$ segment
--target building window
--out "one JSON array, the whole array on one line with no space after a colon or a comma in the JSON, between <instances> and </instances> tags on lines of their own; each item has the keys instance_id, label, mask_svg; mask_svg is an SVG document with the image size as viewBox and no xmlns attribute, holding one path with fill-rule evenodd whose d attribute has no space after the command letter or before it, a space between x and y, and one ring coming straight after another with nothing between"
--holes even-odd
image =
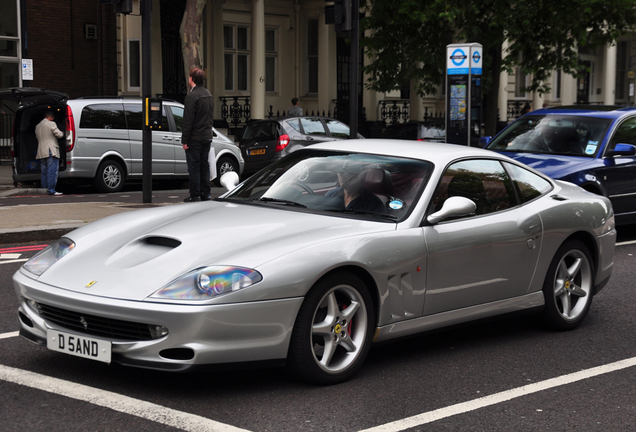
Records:
<instances>
[{"instance_id":1,"label":"building window","mask_svg":"<svg viewBox=\"0 0 636 432\"><path fill-rule=\"evenodd\" d=\"M525 90L523 90L527 85L527 74L523 71L521 67L517 66L515 72L515 98L526 98L527 96Z\"/></svg>"},{"instance_id":2,"label":"building window","mask_svg":"<svg viewBox=\"0 0 636 432\"><path fill-rule=\"evenodd\" d=\"M140 86L140 40L128 40L128 90L139 90Z\"/></svg>"},{"instance_id":3,"label":"building window","mask_svg":"<svg viewBox=\"0 0 636 432\"><path fill-rule=\"evenodd\" d=\"M266 92L276 92L276 76L277 54L277 33L275 29L266 29L265 34L266 65L265 76Z\"/></svg>"},{"instance_id":4,"label":"building window","mask_svg":"<svg viewBox=\"0 0 636 432\"><path fill-rule=\"evenodd\" d=\"M2 11L0 22L0 88L11 87L18 87L22 85L20 75L21 71L20 64L20 40L18 28L19 17L18 4L19 2L15 0L0 0L0 11Z\"/></svg>"},{"instance_id":5,"label":"building window","mask_svg":"<svg viewBox=\"0 0 636 432\"><path fill-rule=\"evenodd\" d=\"M553 95L553 99L559 101L557 100L561 100L561 96L562 76L562 71L560 70L556 70L554 74Z\"/></svg>"},{"instance_id":6,"label":"building window","mask_svg":"<svg viewBox=\"0 0 636 432\"><path fill-rule=\"evenodd\" d=\"M249 33L247 27L234 25L225 25L223 31L224 38L223 42L225 51L224 56L224 65L225 87L226 91L248 91L249 69Z\"/></svg>"},{"instance_id":7,"label":"building window","mask_svg":"<svg viewBox=\"0 0 636 432\"><path fill-rule=\"evenodd\" d=\"M616 82L616 90L615 97L617 102L625 103L627 101L628 87L628 81L627 77L628 67L628 41L622 41L617 43L617 59Z\"/></svg>"},{"instance_id":8,"label":"building window","mask_svg":"<svg viewBox=\"0 0 636 432\"><path fill-rule=\"evenodd\" d=\"M318 19L309 19L307 27L307 38L306 81L307 93L311 95L316 95L318 92Z\"/></svg>"}]
</instances>

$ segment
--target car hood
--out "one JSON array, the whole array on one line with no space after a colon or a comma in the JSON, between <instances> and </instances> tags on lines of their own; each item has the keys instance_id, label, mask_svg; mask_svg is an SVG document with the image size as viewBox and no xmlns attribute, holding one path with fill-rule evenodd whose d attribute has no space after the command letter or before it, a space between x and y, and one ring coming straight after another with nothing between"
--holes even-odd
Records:
<instances>
[{"instance_id":1,"label":"car hood","mask_svg":"<svg viewBox=\"0 0 636 432\"><path fill-rule=\"evenodd\" d=\"M70 233L66 236L77 244L73 250L48 269L38 278L40 282L67 290L111 298L141 301L170 282L191 270L211 265L238 266L256 269L268 261L318 243L381 231L395 230L395 224L312 214L258 206L211 201L202 203L177 205L125 213L105 218Z\"/></svg>"},{"instance_id":2,"label":"car hood","mask_svg":"<svg viewBox=\"0 0 636 432\"><path fill-rule=\"evenodd\" d=\"M567 156L562 156L550 154L534 154L510 152L499 152L530 167L554 179L559 179L564 177L575 171L579 171L584 170L587 165L591 165L593 160L585 157Z\"/></svg>"}]
</instances>

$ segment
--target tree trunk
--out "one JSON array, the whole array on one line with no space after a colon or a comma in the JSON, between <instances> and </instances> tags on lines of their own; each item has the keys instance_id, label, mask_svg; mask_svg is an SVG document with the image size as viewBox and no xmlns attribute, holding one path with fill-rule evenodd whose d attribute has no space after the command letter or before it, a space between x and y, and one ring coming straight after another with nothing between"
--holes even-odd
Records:
<instances>
[{"instance_id":1,"label":"tree trunk","mask_svg":"<svg viewBox=\"0 0 636 432\"><path fill-rule=\"evenodd\" d=\"M188 78L190 69L194 67L202 67L203 61L203 52L200 39L203 14L203 10L208 0L187 0L180 28L181 41L186 79Z\"/></svg>"}]
</instances>

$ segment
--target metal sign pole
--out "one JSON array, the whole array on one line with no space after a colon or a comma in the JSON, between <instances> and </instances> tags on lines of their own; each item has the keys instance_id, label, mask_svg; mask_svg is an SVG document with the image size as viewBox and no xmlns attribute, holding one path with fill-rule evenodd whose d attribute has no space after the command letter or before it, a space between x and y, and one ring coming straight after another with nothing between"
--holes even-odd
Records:
<instances>
[{"instance_id":1,"label":"metal sign pole","mask_svg":"<svg viewBox=\"0 0 636 432\"><path fill-rule=\"evenodd\" d=\"M142 30L142 79L143 115L143 119L147 118L147 101L151 96L152 89L151 82L151 22L152 0L141 0ZM142 138L142 187L143 203L152 203L152 130L144 123Z\"/></svg>"},{"instance_id":2,"label":"metal sign pole","mask_svg":"<svg viewBox=\"0 0 636 432\"><path fill-rule=\"evenodd\" d=\"M359 0L351 0L351 34L350 57L350 82L349 95L350 139L356 139L358 132L358 100L359 58L360 54L359 43Z\"/></svg>"}]
</instances>

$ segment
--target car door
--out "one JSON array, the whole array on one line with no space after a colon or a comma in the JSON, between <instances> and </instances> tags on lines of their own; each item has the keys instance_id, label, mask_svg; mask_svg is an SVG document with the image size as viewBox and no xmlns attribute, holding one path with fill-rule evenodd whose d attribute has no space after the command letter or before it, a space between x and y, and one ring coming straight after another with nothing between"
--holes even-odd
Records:
<instances>
[{"instance_id":1,"label":"car door","mask_svg":"<svg viewBox=\"0 0 636 432\"><path fill-rule=\"evenodd\" d=\"M542 236L542 226L540 218L530 207L517 205L518 199L512 181L500 162L495 160L477 159L456 162L447 168L434 194L431 211L439 210L447 198L453 196L463 196L474 201L477 207L474 215L423 227L427 253L427 276L424 314L429 315L525 295L532 281L539 254Z\"/></svg>"},{"instance_id":2,"label":"car door","mask_svg":"<svg viewBox=\"0 0 636 432\"><path fill-rule=\"evenodd\" d=\"M300 117L299 120L302 135L298 141L294 140L290 143L291 151L292 150L310 145L333 140L328 134L326 126L320 117Z\"/></svg>"},{"instance_id":3,"label":"car door","mask_svg":"<svg viewBox=\"0 0 636 432\"><path fill-rule=\"evenodd\" d=\"M166 108L164 104L162 116L162 130L152 130L152 171L153 175L166 175L173 176L175 173L175 160L174 137L170 130L166 113ZM130 136L132 163L132 174L138 176L142 174L143 170L143 133L142 128L144 124L143 118L142 107L141 103L124 103Z\"/></svg>"},{"instance_id":4,"label":"car door","mask_svg":"<svg viewBox=\"0 0 636 432\"><path fill-rule=\"evenodd\" d=\"M188 172L185 151L182 146L182 129L184 110L184 106L170 105L169 109L171 113L173 122L173 132L172 132L175 155L175 174L179 176L188 175Z\"/></svg>"},{"instance_id":5,"label":"car door","mask_svg":"<svg viewBox=\"0 0 636 432\"><path fill-rule=\"evenodd\" d=\"M603 167L597 171L597 177L602 179L607 195L611 200L615 212L618 217L625 214L636 212L636 156L605 156L603 160ZM627 119L620 123L616 129L608 144L605 154L610 150L614 149L617 144L629 144L636 145L636 116Z\"/></svg>"}]
</instances>

